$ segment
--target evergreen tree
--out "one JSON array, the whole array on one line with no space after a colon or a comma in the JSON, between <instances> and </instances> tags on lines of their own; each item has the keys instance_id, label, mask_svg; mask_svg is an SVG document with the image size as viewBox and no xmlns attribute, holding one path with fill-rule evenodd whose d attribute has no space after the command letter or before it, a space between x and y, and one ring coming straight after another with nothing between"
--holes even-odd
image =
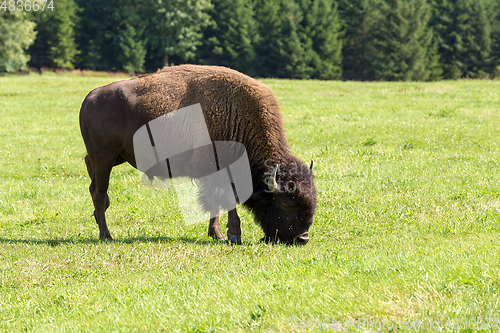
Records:
<instances>
[{"instance_id":1,"label":"evergreen tree","mask_svg":"<svg viewBox=\"0 0 500 333\"><path fill-rule=\"evenodd\" d=\"M300 24L300 37L305 50L312 55L308 56L312 61L311 66L315 69L310 77L324 79L337 79L341 77L342 73L342 37L340 20L336 2L332 0L300 0L299 2L304 18Z\"/></svg>"},{"instance_id":2,"label":"evergreen tree","mask_svg":"<svg viewBox=\"0 0 500 333\"><path fill-rule=\"evenodd\" d=\"M82 8L82 12L78 27L77 40L81 48L80 61L79 65L83 68L87 68L95 70L120 70L121 67L118 61L120 47L119 46L119 26L123 23L122 12L118 0L103 1L97 0L80 0L79 4Z\"/></svg>"},{"instance_id":3,"label":"evergreen tree","mask_svg":"<svg viewBox=\"0 0 500 333\"><path fill-rule=\"evenodd\" d=\"M382 2L379 0L339 0L339 10L342 23L344 27L344 35L342 52L343 66L343 78L351 80L373 80L375 76L374 70L372 64L373 58L373 54L376 53L372 41L374 38L373 34L376 25L380 23L382 19L380 9Z\"/></svg>"},{"instance_id":4,"label":"evergreen tree","mask_svg":"<svg viewBox=\"0 0 500 333\"><path fill-rule=\"evenodd\" d=\"M29 52L31 58L30 65L38 68L43 67L70 68L74 68L74 64L78 53L75 38L74 26L78 18L78 8L73 0L58 0L55 10L31 11L29 15L31 19L37 24L35 28L37 35L34 44L30 47Z\"/></svg>"},{"instance_id":5,"label":"evergreen tree","mask_svg":"<svg viewBox=\"0 0 500 333\"><path fill-rule=\"evenodd\" d=\"M212 7L210 0L172 0L168 1L158 0L142 0L137 3L140 9L141 24L145 26L144 37L147 41L148 54L147 59L147 68L154 69L170 64L195 60L198 50L202 43L203 34L201 30L209 24L210 17L207 13ZM145 2L145 6L140 4Z\"/></svg>"},{"instance_id":6,"label":"evergreen tree","mask_svg":"<svg viewBox=\"0 0 500 333\"><path fill-rule=\"evenodd\" d=\"M312 49L312 43L304 43L300 35L302 24L304 17L300 7L292 1L283 0L281 3L281 12L283 16L281 30L281 40L283 47L281 51L281 57L284 61L284 66L278 70L278 77L288 77L292 79L306 79L311 77L314 73L314 62L315 54Z\"/></svg>"},{"instance_id":7,"label":"evergreen tree","mask_svg":"<svg viewBox=\"0 0 500 333\"><path fill-rule=\"evenodd\" d=\"M254 46L258 55L256 66L258 76L267 77L278 77L279 68L284 64L281 58L283 42L281 40L282 17L280 14L280 0L256 0L254 4L256 21L258 25L259 36L260 36L258 44Z\"/></svg>"},{"instance_id":8,"label":"evergreen tree","mask_svg":"<svg viewBox=\"0 0 500 333\"><path fill-rule=\"evenodd\" d=\"M141 33L137 31L140 21L139 8L133 0L110 0L105 2L98 0L81 0L82 15L78 29L78 43L81 48L80 67L101 70L124 70L128 72L142 72L145 59L144 38Z\"/></svg>"},{"instance_id":9,"label":"evergreen tree","mask_svg":"<svg viewBox=\"0 0 500 333\"><path fill-rule=\"evenodd\" d=\"M27 64L30 58L26 53L26 51L33 42L37 33L34 30L35 24L27 19L25 12L19 11L8 11L0 10L0 72L15 72L21 70L27 70Z\"/></svg>"},{"instance_id":10,"label":"evergreen tree","mask_svg":"<svg viewBox=\"0 0 500 333\"><path fill-rule=\"evenodd\" d=\"M433 12L431 23L436 35L439 46L440 61L444 72L444 77L454 79L461 77L472 77L485 76L491 65L491 29L482 0L432 0Z\"/></svg>"},{"instance_id":11,"label":"evergreen tree","mask_svg":"<svg viewBox=\"0 0 500 333\"><path fill-rule=\"evenodd\" d=\"M436 37L433 32L433 38L428 50L428 58L429 62L428 67L430 74L428 80L432 81L441 80L443 77L443 69L440 60L439 45Z\"/></svg>"},{"instance_id":12,"label":"evergreen tree","mask_svg":"<svg viewBox=\"0 0 500 333\"><path fill-rule=\"evenodd\" d=\"M146 40L138 40L141 33L137 33L135 29L130 24L126 24L124 29L120 32L119 39L120 51L119 60L123 69L129 73L144 72L144 66L146 54L145 43L146 45Z\"/></svg>"},{"instance_id":13,"label":"evergreen tree","mask_svg":"<svg viewBox=\"0 0 500 333\"><path fill-rule=\"evenodd\" d=\"M200 62L203 64L213 64L227 66L250 75L256 75L255 64L255 60L256 56L254 48L258 41L258 33L254 16L252 1L242 0L212 0L213 8L208 12L211 18L211 23L203 32L203 46L200 52Z\"/></svg>"},{"instance_id":14,"label":"evergreen tree","mask_svg":"<svg viewBox=\"0 0 500 333\"><path fill-rule=\"evenodd\" d=\"M492 31L492 57L493 69L492 71L496 77L500 77L500 3L497 2L496 10L494 11L495 15L493 21L492 19L493 24Z\"/></svg>"},{"instance_id":15,"label":"evergreen tree","mask_svg":"<svg viewBox=\"0 0 500 333\"><path fill-rule=\"evenodd\" d=\"M314 68L311 66L314 60L314 54L310 52L311 45L302 43L299 35L300 25L303 19L302 13L299 6L292 1L282 0L258 0L255 5L256 15L256 20L258 21L260 38L256 48L258 54L257 71L257 75L264 76L294 78L309 78L314 72Z\"/></svg>"},{"instance_id":16,"label":"evergreen tree","mask_svg":"<svg viewBox=\"0 0 500 333\"><path fill-rule=\"evenodd\" d=\"M489 21L491 28L491 64L489 72L496 77L500 77L500 1L496 0L486 0L485 7L486 12L488 15Z\"/></svg>"},{"instance_id":17,"label":"evergreen tree","mask_svg":"<svg viewBox=\"0 0 500 333\"><path fill-rule=\"evenodd\" d=\"M429 48L432 40L432 30L427 26L430 16L426 0L384 0L380 9L381 19L374 28L372 41L374 49L372 65L374 70L375 78L385 80L427 80L431 74L430 65L431 61L430 57L431 53Z\"/></svg>"},{"instance_id":18,"label":"evergreen tree","mask_svg":"<svg viewBox=\"0 0 500 333\"><path fill-rule=\"evenodd\" d=\"M349 79L374 80L419 80L438 79L442 73L438 61L437 42L433 41L433 33L428 23L430 19L430 9L425 0L341 0L339 6L342 20L345 27L345 36L343 50L343 62L344 78Z\"/></svg>"}]
</instances>

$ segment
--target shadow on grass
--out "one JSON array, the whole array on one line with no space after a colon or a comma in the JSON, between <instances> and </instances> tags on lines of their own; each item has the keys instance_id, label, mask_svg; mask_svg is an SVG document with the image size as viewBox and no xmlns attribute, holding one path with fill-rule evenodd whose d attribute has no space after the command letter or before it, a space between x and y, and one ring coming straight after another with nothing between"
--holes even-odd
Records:
<instances>
[{"instance_id":1,"label":"shadow on grass","mask_svg":"<svg viewBox=\"0 0 500 333\"><path fill-rule=\"evenodd\" d=\"M211 239L201 240L197 238L185 237L174 238L168 237L156 236L152 237L145 236L141 237L135 237L120 239L107 240L103 241L96 238L80 238L60 239L56 238L48 239L18 239L0 238L0 243L22 244L37 245L43 245L56 246L66 244L86 244L117 243L121 244L144 243L154 243L177 244L198 244L202 245L217 244L223 244L226 242L213 240Z\"/></svg>"}]
</instances>

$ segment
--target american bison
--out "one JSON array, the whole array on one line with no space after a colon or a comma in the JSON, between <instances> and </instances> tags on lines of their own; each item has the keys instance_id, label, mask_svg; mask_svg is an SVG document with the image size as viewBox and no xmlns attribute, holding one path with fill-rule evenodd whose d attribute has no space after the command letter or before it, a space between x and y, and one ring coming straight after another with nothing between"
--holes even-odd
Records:
<instances>
[{"instance_id":1,"label":"american bison","mask_svg":"<svg viewBox=\"0 0 500 333\"><path fill-rule=\"evenodd\" d=\"M183 65L164 68L152 74L110 84L91 91L83 102L80 112L80 127L88 155L84 158L91 181L90 190L95 210L94 215L99 228L101 239L112 239L106 223L105 212L111 203L107 194L111 170L114 166L127 162L137 168L137 163L133 140L134 133L149 122L163 115L194 104L200 104L211 141L233 141L241 143L246 149L250 166L253 190L250 198L242 204L252 212L256 221L263 229L265 242L282 242L288 244L306 244L309 239L308 231L313 222L316 206L316 190L313 182L312 165L308 167L290 152L286 138L279 103L273 92L263 83L228 68L211 66ZM241 244L240 220L235 209L228 211L227 237L234 243ZM225 236L221 233L217 211L216 217L210 219L208 231L209 236L222 240ZM193 155L187 163L191 165L200 163L200 157Z\"/></svg>"}]
</instances>

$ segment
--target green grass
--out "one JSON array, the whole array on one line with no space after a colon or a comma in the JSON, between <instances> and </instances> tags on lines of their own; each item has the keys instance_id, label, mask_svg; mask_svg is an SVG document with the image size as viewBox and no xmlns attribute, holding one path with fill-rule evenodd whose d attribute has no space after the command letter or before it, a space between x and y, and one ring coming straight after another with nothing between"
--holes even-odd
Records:
<instances>
[{"instance_id":1,"label":"green grass","mask_svg":"<svg viewBox=\"0 0 500 333\"><path fill-rule=\"evenodd\" d=\"M78 110L88 91L118 78L69 75L35 74L24 76L4 76L0 80L0 329L5 332L122 331L236 332L240 331L291 332L300 324L305 332L309 321L385 320L390 322L425 320L421 332L430 331L429 320L439 321L445 332L447 319L500 318L500 81L465 80L428 83L377 83L264 80L278 95L283 109L288 138L295 154L307 162L314 159L319 204L309 243L303 247L259 244L262 232L242 208L243 246L216 243L206 237L207 220L195 225L184 225L172 191L150 189L141 185L136 171L126 164L113 170L110 188L111 207L107 211L109 229L116 240L102 243L97 240L98 229L93 219L88 177L83 160L85 152L78 125ZM371 332L377 329L357 327L352 331ZM481 330L494 333L500 327Z\"/></svg>"}]
</instances>

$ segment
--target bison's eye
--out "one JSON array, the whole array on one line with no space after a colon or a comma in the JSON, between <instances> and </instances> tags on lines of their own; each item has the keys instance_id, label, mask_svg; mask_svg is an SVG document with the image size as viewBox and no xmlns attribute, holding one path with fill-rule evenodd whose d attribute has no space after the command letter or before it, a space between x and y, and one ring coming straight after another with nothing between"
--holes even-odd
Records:
<instances>
[{"instance_id":1,"label":"bison's eye","mask_svg":"<svg viewBox=\"0 0 500 333\"><path fill-rule=\"evenodd\" d=\"M280 198L282 199L278 202L278 204L282 209L287 210L293 210L297 205L297 203L293 200L289 198L285 197L284 198Z\"/></svg>"}]
</instances>

